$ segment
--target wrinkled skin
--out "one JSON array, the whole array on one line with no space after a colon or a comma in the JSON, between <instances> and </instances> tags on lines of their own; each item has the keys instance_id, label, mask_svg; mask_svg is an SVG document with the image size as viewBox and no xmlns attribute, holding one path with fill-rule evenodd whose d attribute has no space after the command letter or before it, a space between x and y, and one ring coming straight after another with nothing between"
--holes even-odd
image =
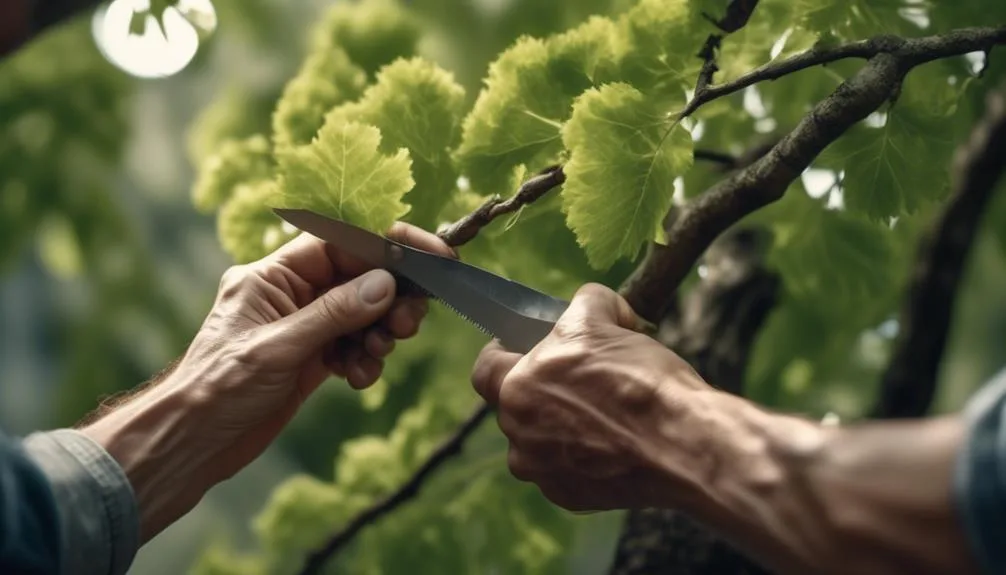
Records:
<instances>
[{"instance_id":1,"label":"wrinkled skin","mask_svg":"<svg viewBox=\"0 0 1006 575\"><path fill-rule=\"evenodd\" d=\"M140 505L145 540L155 534L193 507L209 487L234 475L264 452L309 396L332 374L346 379L353 388L363 389L378 379L383 369L383 359L393 350L396 340L414 337L429 306L424 298L396 297L395 279L385 270L374 270L313 236L303 234L258 262L231 268L224 274L215 303L189 348L176 367L124 402L110 406L83 430L119 461L134 487ZM457 255L435 235L399 222L387 234L397 241L452 258Z\"/></svg>"},{"instance_id":2,"label":"wrinkled skin","mask_svg":"<svg viewBox=\"0 0 1006 575\"><path fill-rule=\"evenodd\" d=\"M549 336L525 356L508 352L495 341L486 346L475 365L471 383L488 404L498 406L498 425L510 442L508 461L510 472L518 479L536 484L550 501L568 510L581 511L633 508L651 504L661 491L660 461L673 449L660 436L661 430L687 414L674 406L685 398L708 387L687 363L654 340L631 329L639 322L626 301L604 286L586 285L578 291L570 306ZM668 402L669 392L677 396Z\"/></svg>"}]
</instances>

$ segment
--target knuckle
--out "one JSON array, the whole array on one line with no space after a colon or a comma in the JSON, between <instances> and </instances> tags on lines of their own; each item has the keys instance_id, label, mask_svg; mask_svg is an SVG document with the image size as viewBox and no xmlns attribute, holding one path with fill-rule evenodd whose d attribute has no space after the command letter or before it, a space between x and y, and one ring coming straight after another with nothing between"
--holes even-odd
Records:
<instances>
[{"instance_id":1,"label":"knuckle","mask_svg":"<svg viewBox=\"0 0 1006 575\"><path fill-rule=\"evenodd\" d=\"M472 370L471 377L471 382L474 387L479 390L484 389L486 385L492 381L492 373L493 371L491 362L483 357L480 357L476 362Z\"/></svg>"},{"instance_id":2,"label":"knuckle","mask_svg":"<svg viewBox=\"0 0 1006 575\"><path fill-rule=\"evenodd\" d=\"M501 427L511 422L530 421L538 406L534 398L535 394L530 381L520 373L509 379L507 384L500 389L498 401L500 414L502 418Z\"/></svg>"},{"instance_id":3,"label":"knuckle","mask_svg":"<svg viewBox=\"0 0 1006 575\"><path fill-rule=\"evenodd\" d=\"M606 297L611 294L611 289L601 284L594 282L589 282L582 285L576 292L573 299L593 299L602 297Z\"/></svg>"},{"instance_id":4,"label":"knuckle","mask_svg":"<svg viewBox=\"0 0 1006 575\"><path fill-rule=\"evenodd\" d=\"M497 423L501 432L509 441L514 442L520 441L522 433L526 428L522 425L519 417L510 410L501 405L497 417Z\"/></svg>"},{"instance_id":5,"label":"knuckle","mask_svg":"<svg viewBox=\"0 0 1006 575\"><path fill-rule=\"evenodd\" d=\"M559 345L543 348L529 360L531 369L541 379L566 378L574 370L581 366L589 358L590 346L585 339L576 339L566 341Z\"/></svg>"},{"instance_id":6,"label":"knuckle","mask_svg":"<svg viewBox=\"0 0 1006 575\"><path fill-rule=\"evenodd\" d=\"M562 342L573 341L583 337L586 327L580 318L573 318L563 317L555 325L552 331L552 335Z\"/></svg>"},{"instance_id":7,"label":"knuckle","mask_svg":"<svg viewBox=\"0 0 1006 575\"><path fill-rule=\"evenodd\" d=\"M239 294L246 286L251 275L249 266L244 264L231 266L222 274L218 289L219 295L223 298L231 298Z\"/></svg>"},{"instance_id":8,"label":"knuckle","mask_svg":"<svg viewBox=\"0 0 1006 575\"><path fill-rule=\"evenodd\" d=\"M533 466L529 460L525 457L519 449L511 445L508 451L507 463L510 474L515 478L521 481L528 482L533 481L535 475Z\"/></svg>"}]
</instances>

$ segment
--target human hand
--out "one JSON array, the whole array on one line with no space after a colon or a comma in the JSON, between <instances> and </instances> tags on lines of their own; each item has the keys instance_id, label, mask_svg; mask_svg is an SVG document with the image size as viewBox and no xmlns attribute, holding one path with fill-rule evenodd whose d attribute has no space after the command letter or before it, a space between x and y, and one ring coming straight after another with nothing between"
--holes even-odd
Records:
<instances>
[{"instance_id":1,"label":"human hand","mask_svg":"<svg viewBox=\"0 0 1006 575\"><path fill-rule=\"evenodd\" d=\"M581 287L549 336L524 357L507 351L494 341L485 347L476 363L471 381L476 390L489 404L498 407L498 423L510 443L507 465L518 480L533 482L551 502L573 511L602 510L647 507L665 501L668 488L667 459L682 450L673 435L687 431L687 420L694 417L691 405L711 389L685 361L653 339L634 330L639 321L627 302L609 288L592 284Z\"/></svg>"},{"instance_id":2,"label":"human hand","mask_svg":"<svg viewBox=\"0 0 1006 575\"><path fill-rule=\"evenodd\" d=\"M381 375L384 357L393 350L395 340L414 336L427 309L425 297L395 297L395 279L385 270L373 270L338 249L304 233L261 261L231 268L224 275L212 309L185 355L169 375L83 429L121 463L140 501L145 536L150 537L192 507L209 487L233 475L260 455L296 413L307 397L331 374L344 377L357 390L370 385ZM394 240L453 258L454 252L435 235L399 222L388 233Z\"/></svg>"}]
</instances>

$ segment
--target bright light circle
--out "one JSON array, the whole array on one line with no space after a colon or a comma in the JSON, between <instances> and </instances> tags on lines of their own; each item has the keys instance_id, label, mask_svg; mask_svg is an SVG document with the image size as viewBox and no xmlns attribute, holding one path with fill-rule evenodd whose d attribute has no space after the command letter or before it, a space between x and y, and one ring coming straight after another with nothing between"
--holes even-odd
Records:
<instances>
[{"instance_id":1,"label":"bright light circle","mask_svg":"<svg viewBox=\"0 0 1006 575\"><path fill-rule=\"evenodd\" d=\"M144 78L162 78L176 74L185 68L197 54L201 38L214 31L217 23L215 10L210 0L180 0L175 7L168 8L163 15L163 33L155 18L148 14L144 32L140 35L130 34L130 22L134 13L149 9L149 0L114 0L106 7L98 8L92 20L92 32L99 49L108 61L133 76Z\"/></svg>"}]
</instances>

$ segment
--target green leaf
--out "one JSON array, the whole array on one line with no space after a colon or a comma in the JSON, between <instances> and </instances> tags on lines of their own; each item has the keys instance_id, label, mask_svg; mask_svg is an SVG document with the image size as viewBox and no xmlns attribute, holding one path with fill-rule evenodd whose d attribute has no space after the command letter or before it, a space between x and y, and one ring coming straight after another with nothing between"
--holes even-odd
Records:
<instances>
[{"instance_id":1,"label":"green leaf","mask_svg":"<svg viewBox=\"0 0 1006 575\"><path fill-rule=\"evenodd\" d=\"M391 154L400 148L407 148L413 161L412 167L416 183L415 188L404 198L411 206L409 221L423 228L432 229L439 223L437 218L456 188L457 174L451 161L450 152L460 138L460 125L464 104L465 92L454 80L451 74L423 59L416 58L409 60L399 60L382 69L377 76L377 82L367 90L359 101L339 107L332 111L327 121L339 123L354 121L376 126L382 134L381 153Z\"/></svg>"},{"instance_id":2,"label":"green leaf","mask_svg":"<svg viewBox=\"0 0 1006 575\"><path fill-rule=\"evenodd\" d=\"M561 129L571 115L573 101L587 89L609 83L624 82L645 91L654 102L680 102L686 86L693 82L702 61L694 56L710 28L701 22L685 0L644 0L615 19L595 17L570 30L545 39L523 36L491 65L485 87L464 122L462 142L455 155L461 169L478 193L505 195L517 188L521 171L534 173L562 158Z\"/></svg>"},{"instance_id":3,"label":"green leaf","mask_svg":"<svg viewBox=\"0 0 1006 575\"><path fill-rule=\"evenodd\" d=\"M190 126L186 135L186 149L190 162L198 166L205 158L218 152L223 143L229 140L239 140L252 137L257 134L270 134L272 116L280 91L259 94L249 91L247 87L231 84L220 91L215 99L201 111Z\"/></svg>"},{"instance_id":4,"label":"green leaf","mask_svg":"<svg viewBox=\"0 0 1006 575\"><path fill-rule=\"evenodd\" d=\"M549 56L552 60L553 71L556 81L565 87L564 92L578 94L593 85L615 79L618 61L628 50L624 36L624 32L616 21L609 18L595 16L573 29L548 39Z\"/></svg>"},{"instance_id":5,"label":"green leaf","mask_svg":"<svg viewBox=\"0 0 1006 575\"><path fill-rule=\"evenodd\" d=\"M274 169L270 144L266 136L256 135L242 140L230 140L222 143L216 153L209 156L200 165L192 191L192 200L196 208L205 213L212 212L232 197L237 186L272 178Z\"/></svg>"},{"instance_id":6,"label":"green leaf","mask_svg":"<svg viewBox=\"0 0 1006 575\"><path fill-rule=\"evenodd\" d=\"M949 190L949 165L951 155L960 136L959 122L954 118L961 83L956 87L948 85L946 78L932 68L924 67L912 71L904 82L900 98L885 111L878 113L854 126L820 155L816 164L845 173L843 183L845 204L848 209L878 220L917 212L926 203L945 198Z\"/></svg>"},{"instance_id":7,"label":"green leaf","mask_svg":"<svg viewBox=\"0 0 1006 575\"><path fill-rule=\"evenodd\" d=\"M802 17L801 4L792 0L762 0L757 6L746 25L739 30L724 37L717 61L719 70L715 78L717 82L725 82L736 78L772 61L786 58L811 48L818 39L818 33L800 26L799 22Z\"/></svg>"},{"instance_id":8,"label":"green leaf","mask_svg":"<svg viewBox=\"0 0 1006 575\"><path fill-rule=\"evenodd\" d=\"M462 173L468 177L474 190L483 195L507 195L518 187L515 168L526 164L529 171L536 171L553 162L562 149L561 129L563 121L568 117L574 93L566 92L554 81L548 43L538 39L523 37L490 66L486 87L480 94L471 113L464 119L462 141L456 155Z\"/></svg>"},{"instance_id":9,"label":"green leaf","mask_svg":"<svg viewBox=\"0 0 1006 575\"><path fill-rule=\"evenodd\" d=\"M832 35L845 40L862 40L878 34L890 34L908 36L917 36L924 31L904 16L907 10L920 3L903 0L849 0L841 2L829 0L796 0L800 6L797 10L803 14L799 23L808 30L819 33L823 36Z\"/></svg>"},{"instance_id":10,"label":"green leaf","mask_svg":"<svg viewBox=\"0 0 1006 575\"><path fill-rule=\"evenodd\" d=\"M719 33L717 29L701 15L701 7L693 5L686 0L640 0L638 4L619 19L620 34L624 48L618 55L617 74L618 81L626 82L647 93L651 99L666 98L672 101L678 100L685 90L694 88L694 83L703 62L697 55L710 33Z\"/></svg>"},{"instance_id":11,"label":"green leaf","mask_svg":"<svg viewBox=\"0 0 1006 575\"><path fill-rule=\"evenodd\" d=\"M308 56L298 73L285 87L273 116L274 141L278 148L309 143L324 123L324 117L334 106L357 98L366 86L366 75L363 70L352 63L345 51L337 47L313 52Z\"/></svg>"},{"instance_id":12,"label":"green leaf","mask_svg":"<svg viewBox=\"0 0 1006 575\"><path fill-rule=\"evenodd\" d=\"M311 144L280 151L278 157L281 175L278 207L310 209L376 232L384 232L397 220L409 212L409 207L401 199L415 185L410 170L411 162L408 150L401 148L393 155L387 156L380 153L381 132L375 127L353 122L326 122L318 136Z\"/></svg>"},{"instance_id":13,"label":"green leaf","mask_svg":"<svg viewBox=\"0 0 1006 575\"><path fill-rule=\"evenodd\" d=\"M284 231L283 223L268 206L278 198L278 190L274 181L267 180L238 185L234 190L234 195L223 205L218 214L218 236L225 251L238 263L247 263L261 259L279 247L294 236L294 232Z\"/></svg>"},{"instance_id":14,"label":"green leaf","mask_svg":"<svg viewBox=\"0 0 1006 575\"><path fill-rule=\"evenodd\" d=\"M569 224L586 250L590 264L599 269L610 266L621 256L635 258L643 243L654 238L670 207L673 191L672 181L692 166L692 137L681 125L669 123L665 112L633 87L623 84L611 84L600 89L590 90L577 100L572 117L563 130L563 139L572 154L564 169L568 178L563 191L564 205Z\"/></svg>"},{"instance_id":15,"label":"green leaf","mask_svg":"<svg viewBox=\"0 0 1006 575\"><path fill-rule=\"evenodd\" d=\"M382 67L399 58L413 56L420 36L419 22L397 0L345 0L332 6L312 34L312 51L340 48L346 52L352 62L361 68L371 77Z\"/></svg>"},{"instance_id":16,"label":"green leaf","mask_svg":"<svg viewBox=\"0 0 1006 575\"><path fill-rule=\"evenodd\" d=\"M315 549L363 502L355 502L337 487L309 476L297 475L288 479L273 491L269 504L254 520L255 531L274 546L290 551L300 552Z\"/></svg>"},{"instance_id":17,"label":"green leaf","mask_svg":"<svg viewBox=\"0 0 1006 575\"><path fill-rule=\"evenodd\" d=\"M795 298L821 305L821 313L849 323L855 317L867 317L869 322L878 321L877 309L886 305L895 292L898 278L898 257L902 255L894 243L894 235L888 225L869 221L844 211L826 208L824 200L811 198L799 185L794 185L783 199L758 214L759 219L768 222L774 237L773 247L769 255L769 264L780 272L788 293Z\"/></svg>"}]
</instances>

